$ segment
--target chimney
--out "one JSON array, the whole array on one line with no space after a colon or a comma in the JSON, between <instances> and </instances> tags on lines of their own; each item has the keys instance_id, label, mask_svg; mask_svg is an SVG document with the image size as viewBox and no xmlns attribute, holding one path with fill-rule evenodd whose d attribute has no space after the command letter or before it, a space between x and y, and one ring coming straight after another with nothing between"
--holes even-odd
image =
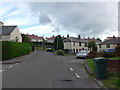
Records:
<instances>
[{"instance_id":1,"label":"chimney","mask_svg":"<svg viewBox=\"0 0 120 90\"><path fill-rule=\"evenodd\" d=\"M0 21L0 26L4 26L4 23Z\"/></svg>"}]
</instances>

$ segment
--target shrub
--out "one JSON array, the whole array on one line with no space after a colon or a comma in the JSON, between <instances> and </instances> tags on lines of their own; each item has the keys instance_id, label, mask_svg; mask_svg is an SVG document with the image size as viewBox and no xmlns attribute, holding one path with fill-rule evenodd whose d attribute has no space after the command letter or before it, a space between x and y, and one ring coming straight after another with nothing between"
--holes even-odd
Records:
<instances>
[{"instance_id":1,"label":"shrub","mask_svg":"<svg viewBox=\"0 0 120 90\"><path fill-rule=\"evenodd\" d=\"M31 45L30 45L27 43L14 42L4 41L2 43L2 60L12 59L12 58L16 57L30 53L32 50Z\"/></svg>"},{"instance_id":2,"label":"shrub","mask_svg":"<svg viewBox=\"0 0 120 90\"><path fill-rule=\"evenodd\" d=\"M56 54L57 55L62 55L63 56L65 54L63 50L61 50L61 49L57 51Z\"/></svg>"},{"instance_id":3,"label":"shrub","mask_svg":"<svg viewBox=\"0 0 120 90\"><path fill-rule=\"evenodd\" d=\"M88 58L93 58L97 57L97 52L91 52L88 54Z\"/></svg>"},{"instance_id":4,"label":"shrub","mask_svg":"<svg viewBox=\"0 0 120 90\"><path fill-rule=\"evenodd\" d=\"M111 57L115 57L116 56L115 52L103 52L102 55L102 57L110 58Z\"/></svg>"}]
</instances>

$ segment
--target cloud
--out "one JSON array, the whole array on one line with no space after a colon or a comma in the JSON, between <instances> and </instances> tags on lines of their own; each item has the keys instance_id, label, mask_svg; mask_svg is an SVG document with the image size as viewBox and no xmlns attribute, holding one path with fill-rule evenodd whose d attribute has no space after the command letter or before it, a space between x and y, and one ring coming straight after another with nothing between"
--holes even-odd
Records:
<instances>
[{"instance_id":1,"label":"cloud","mask_svg":"<svg viewBox=\"0 0 120 90\"><path fill-rule=\"evenodd\" d=\"M47 24L52 22L48 15L44 13L41 13L39 18L39 22L42 24Z\"/></svg>"},{"instance_id":2,"label":"cloud","mask_svg":"<svg viewBox=\"0 0 120 90\"><path fill-rule=\"evenodd\" d=\"M45 22L54 24L56 25L51 25L56 27L54 28L58 28L62 29L78 34L80 34L87 37L88 36L94 37L101 36L102 38L102 35L107 36L107 32L106 34L105 31L110 32L114 32L111 34L115 34L117 32L118 20L118 12L117 1L116 3L104 2L85 2L65 2L49 2L47 3L41 2L37 3L39 2L35 3L26 3L28 4L31 11L34 15L38 15L41 19L43 16L39 15L39 13L45 12L44 18L42 20L42 22ZM49 18L50 16L50 20Z\"/></svg>"}]
</instances>

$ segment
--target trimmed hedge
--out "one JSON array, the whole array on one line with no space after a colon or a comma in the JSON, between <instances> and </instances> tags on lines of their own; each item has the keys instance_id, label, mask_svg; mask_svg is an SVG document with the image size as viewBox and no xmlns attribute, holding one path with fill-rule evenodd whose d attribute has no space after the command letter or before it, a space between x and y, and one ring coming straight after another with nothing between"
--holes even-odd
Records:
<instances>
[{"instance_id":1,"label":"trimmed hedge","mask_svg":"<svg viewBox=\"0 0 120 90\"><path fill-rule=\"evenodd\" d=\"M6 60L11 59L15 57L17 57L30 53L32 50L31 44L30 46L28 43L25 43L15 42L3 41L2 44L2 60Z\"/></svg>"}]
</instances>

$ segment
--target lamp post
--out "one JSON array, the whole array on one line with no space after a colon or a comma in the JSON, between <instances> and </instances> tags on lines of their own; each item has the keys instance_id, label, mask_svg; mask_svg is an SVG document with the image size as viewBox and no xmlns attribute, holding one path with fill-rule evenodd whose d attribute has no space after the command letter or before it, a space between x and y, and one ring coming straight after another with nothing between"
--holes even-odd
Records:
<instances>
[{"instance_id":1,"label":"lamp post","mask_svg":"<svg viewBox=\"0 0 120 90\"><path fill-rule=\"evenodd\" d=\"M57 33L57 51L58 49L58 40L59 30L57 28L57 30L53 30L54 33L56 31Z\"/></svg>"}]
</instances>

